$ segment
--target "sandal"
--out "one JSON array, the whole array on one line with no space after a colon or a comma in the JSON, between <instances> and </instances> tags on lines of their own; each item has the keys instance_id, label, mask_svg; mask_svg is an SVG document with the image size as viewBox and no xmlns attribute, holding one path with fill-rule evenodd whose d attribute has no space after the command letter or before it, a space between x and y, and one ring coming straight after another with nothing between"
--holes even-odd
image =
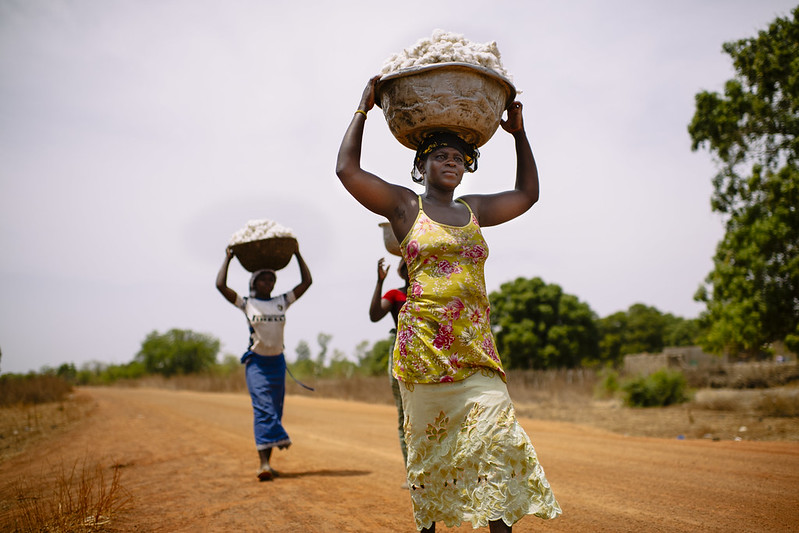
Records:
<instances>
[{"instance_id":1,"label":"sandal","mask_svg":"<svg viewBox=\"0 0 799 533\"><path fill-rule=\"evenodd\" d=\"M270 468L265 468L258 471L257 476L258 480L262 482L265 481L271 481L277 474Z\"/></svg>"}]
</instances>

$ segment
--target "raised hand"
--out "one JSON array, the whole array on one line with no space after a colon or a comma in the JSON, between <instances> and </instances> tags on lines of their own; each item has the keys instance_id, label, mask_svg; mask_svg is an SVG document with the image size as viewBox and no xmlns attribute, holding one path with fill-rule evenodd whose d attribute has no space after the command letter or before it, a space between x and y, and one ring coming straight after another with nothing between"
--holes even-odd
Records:
<instances>
[{"instance_id":1,"label":"raised hand","mask_svg":"<svg viewBox=\"0 0 799 533\"><path fill-rule=\"evenodd\" d=\"M385 265L385 259L381 258L378 262L377 267L377 277L378 281L383 281L386 277L389 269L388 265Z\"/></svg>"},{"instance_id":2,"label":"raised hand","mask_svg":"<svg viewBox=\"0 0 799 533\"><path fill-rule=\"evenodd\" d=\"M380 79L381 75L377 75L370 78L368 83L363 92L360 104L358 109L368 112L370 110L371 110L375 103L375 88L377 81Z\"/></svg>"},{"instance_id":3,"label":"raised hand","mask_svg":"<svg viewBox=\"0 0 799 533\"><path fill-rule=\"evenodd\" d=\"M504 130L510 133L515 133L519 131L523 131L524 127L522 113L522 105L520 101L515 101L507 108L507 120L502 120L501 118L500 124Z\"/></svg>"}]
</instances>

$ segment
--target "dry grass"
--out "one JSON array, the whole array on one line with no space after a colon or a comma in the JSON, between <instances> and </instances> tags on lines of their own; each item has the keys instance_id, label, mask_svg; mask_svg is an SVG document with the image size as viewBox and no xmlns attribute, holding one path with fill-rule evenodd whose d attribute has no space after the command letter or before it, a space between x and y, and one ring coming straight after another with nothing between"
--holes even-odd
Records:
<instances>
[{"instance_id":1,"label":"dry grass","mask_svg":"<svg viewBox=\"0 0 799 533\"><path fill-rule=\"evenodd\" d=\"M725 389L721 390L709 389L698 391L692 403L696 408L719 411L736 412L753 412L764 417L799 417L799 387L779 387L763 390L739 390Z\"/></svg>"},{"instance_id":2,"label":"dry grass","mask_svg":"<svg viewBox=\"0 0 799 533\"><path fill-rule=\"evenodd\" d=\"M757 409L766 416L777 417L799 417L799 389L795 389L782 390L778 392L772 391L767 391L763 393L757 404Z\"/></svg>"},{"instance_id":3,"label":"dry grass","mask_svg":"<svg viewBox=\"0 0 799 533\"><path fill-rule=\"evenodd\" d=\"M799 383L765 389L723 389L703 388L696 390L692 400L682 405L659 408L633 408L624 406L617 393L607 387L609 383L619 384L615 374L585 369L540 371L508 371L508 388L519 416L588 425L626 435L674 438L680 436L687 438L772 440L799 440ZM304 383L314 388L314 393L302 388L289 377L286 381L287 395L300 395L393 405L388 374L376 376L354 376L347 378L300 378ZM227 376L183 376L170 378L152 377L128 383L123 386L141 386L214 392L247 392L243 366Z\"/></svg>"},{"instance_id":4,"label":"dry grass","mask_svg":"<svg viewBox=\"0 0 799 533\"><path fill-rule=\"evenodd\" d=\"M72 386L62 378L56 376L31 374L26 376L6 375L0 376L0 406L5 407L23 404L27 405L60 401L67 397L72 392Z\"/></svg>"},{"instance_id":5,"label":"dry grass","mask_svg":"<svg viewBox=\"0 0 799 533\"><path fill-rule=\"evenodd\" d=\"M567 405L578 403L589 403L593 400L594 390L599 379L594 371L580 369L568 370L540 371L508 371L508 390L515 402L526 403L541 403ZM307 391L295 383L291 378L287 378L287 394L315 395L330 398L393 405L394 401L392 396L388 374L378 376L355 376L347 378L302 379L303 383L314 388L314 392Z\"/></svg>"},{"instance_id":6,"label":"dry grass","mask_svg":"<svg viewBox=\"0 0 799 533\"><path fill-rule=\"evenodd\" d=\"M547 405L562 405L566 406L589 403L593 401L597 385L600 379L596 371L585 369L563 369L559 370L547 370L509 371L507 375L509 393L516 403L533 403Z\"/></svg>"},{"instance_id":7,"label":"dry grass","mask_svg":"<svg viewBox=\"0 0 799 533\"><path fill-rule=\"evenodd\" d=\"M247 391L246 379L243 366L228 376L221 375L201 374L167 377L159 375L152 375L134 380L123 380L117 383L116 386L129 387L147 387L174 390L191 390L201 392L236 392Z\"/></svg>"},{"instance_id":8,"label":"dry grass","mask_svg":"<svg viewBox=\"0 0 799 533\"><path fill-rule=\"evenodd\" d=\"M17 404L12 406L0 407L0 461L4 460L23 451L25 447L45 437L50 436L75 424L90 414L95 409L96 404L90 396L82 393L74 393L61 401L39 404Z\"/></svg>"},{"instance_id":9,"label":"dry grass","mask_svg":"<svg viewBox=\"0 0 799 533\"><path fill-rule=\"evenodd\" d=\"M537 419L569 422L592 426L626 435L674 438L742 439L761 440L799 440L799 388L796 384L766 389L724 389L704 388L694 391L693 400L681 405L658 408L633 408L624 406L618 394L606 389L609 382L618 385L615 374L585 369L542 371L508 371L508 390L520 416ZM287 381L287 395L301 395L394 405L387 374L378 376L353 376L349 378L301 378L304 383L314 388L314 393L302 388L289 377ZM237 391L247 393L242 371L227 378L212 379L204 376L184 376L166 380L158 378L140 382L149 386L207 391Z\"/></svg>"},{"instance_id":10,"label":"dry grass","mask_svg":"<svg viewBox=\"0 0 799 533\"><path fill-rule=\"evenodd\" d=\"M11 531L27 532L31 531L73 532L87 532L102 531L111 521L112 517L129 503L130 497L120 484L121 466L114 463L109 469L85 458L81 466L76 463L70 467L44 468L42 476L17 480L12 486L15 505L9 510L6 522L11 526ZM41 481L53 479L53 470L57 472L53 483Z\"/></svg>"},{"instance_id":11,"label":"dry grass","mask_svg":"<svg viewBox=\"0 0 799 533\"><path fill-rule=\"evenodd\" d=\"M750 363L736 363L705 368L685 368L683 372L690 386L701 388L741 389L764 389L788 385L799 380L799 365L795 362L782 363L764 362L752 362Z\"/></svg>"},{"instance_id":12,"label":"dry grass","mask_svg":"<svg viewBox=\"0 0 799 533\"><path fill-rule=\"evenodd\" d=\"M387 374L383 376L354 376L350 378L300 379L304 384L315 389L313 392L306 390L296 383L291 378L287 378L287 394L300 395L314 395L321 397L369 403L376 403L390 405L394 404L389 378Z\"/></svg>"}]
</instances>

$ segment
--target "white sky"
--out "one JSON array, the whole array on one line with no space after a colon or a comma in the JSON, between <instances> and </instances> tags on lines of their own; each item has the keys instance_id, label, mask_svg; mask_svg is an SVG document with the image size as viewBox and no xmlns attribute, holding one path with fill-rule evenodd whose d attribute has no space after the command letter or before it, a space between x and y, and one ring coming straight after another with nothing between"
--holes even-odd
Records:
<instances>
[{"instance_id":1,"label":"white sky","mask_svg":"<svg viewBox=\"0 0 799 533\"><path fill-rule=\"evenodd\" d=\"M354 202L333 173L338 146L366 83L388 57L440 28L479 42L496 41L523 101L526 127L539 166L541 201L518 220L484 231L492 251L486 274L489 291L514 278L539 276L587 303L601 317L640 302L689 319L703 310L691 297L710 269L723 223L708 207L715 168L707 151L691 152L687 130L697 91L720 90L733 71L721 43L755 35L777 16L788 15L795 1L708 0L646 1L462 1L346 2L165 0L117 1L0 0L0 370L20 373L69 362L129 363L150 331L187 328L219 337L223 353L240 355L247 346L246 318L218 294L213 284L229 237L250 219L270 218L294 229L314 278L313 287L289 311L286 329L286 358L296 360L296 344L304 338L316 353L318 332L334 335L329 347L351 355L359 341L385 338L391 319L373 325L367 317L378 258L386 256L377 217ZM386 179L421 190L409 180L412 152L393 139L378 108L368 115L363 166ZM515 164L512 138L501 130L482 149L478 173L466 177L461 194L512 188ZM294 260L279 276L276 291L290 290L300 279ZM229 285L244 294L249 276L234 259ZM385 288L400 284L393 268Z\"/></svg>"}]
</instances>

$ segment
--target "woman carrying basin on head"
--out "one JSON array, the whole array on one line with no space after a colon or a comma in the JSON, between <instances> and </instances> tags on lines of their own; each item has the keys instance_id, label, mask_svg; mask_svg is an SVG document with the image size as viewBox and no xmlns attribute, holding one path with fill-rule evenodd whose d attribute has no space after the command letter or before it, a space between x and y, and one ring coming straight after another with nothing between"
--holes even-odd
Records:
<instances>
[{"instance_id":1,"label":"woman carrying basin on head","mask_svg":"<svg viewBox=\"0 0 799 533\"><path fill-rule=\"evenodd\" d=\"M399 383L393 374L393 360L394 344L396 340L396 327L399 313L406 300L406 296L408 288L408 272L404 260L401 259L396 271L405 284L401 288L391 289L384 294L382 290L383 283L388 273L388 268L385 264L385 259L381 258L378 262L377 269L377 281L370 305L369 314L371 322L377 322L390 313L395 327L391 329L392 339L391 348L388 355L388 374L398 415L398 435L404 463L407 464L407 450L404 433L404 418ZM407 482L403 482L401 488L407 488Z\"/></svg>"},{"instance_id":2,"label":"woman carrying basin on head","mask_svg":"<svg viewBox=\"0 0 799 533\"><path fill-rule=\"evenodd\" d=\"M375 99L376 76L370 80L340 146L336 170L343 185L364 207L387 218L399 242L408 269L410 288L398 318L393 373L400 382L408 452L407 473L417 529L432 532L439 520L452 527L469 520L475 528L488 525L492 532L510 531L512 525L528 513L552 519L561 513L530 440L518 422L505 385L505 376L491 331L483 267L489 251L479 228L503 223L525 213L538 199L538 173L523 124L521 103L513 102L500 126L514 137L517 160L515 189L488 195L467 195L456 199L454 194L465 173L476 170L478 150L452 133L442 132L429 135L418 145L411 175L425 186L421 196L406 187L391 184L361 168L360 161L364 124Z\"/></svg>"},{"instance_id":3,"label":"woman carrying basin on head","mask_svg":"<svg viewBox=\"0 0 799 533\"><path fill-rule=\"evenodd\" d=\"M255 440L260 462L257 476L260 481L269 481L278 475L270 463L273 448L286 449L292 444L289 436L282 424L286 366L283 337L286 309L305 293L312 283L311 274L298 249L294 254L300 267L301 281L292 291L273 297L271 293L275 286L276 274L274 270L268 269L257 270L252 273L249 284L249 297L242 297L227 286L227 274L233 255L232 249L228 246L225 259L217 275L216 286L225 298L245 313L250 329L250 341L248 349L240 360L246 365L246 381L251 397L254 416L254 428Z\"/></svg>"}]
</instances>

